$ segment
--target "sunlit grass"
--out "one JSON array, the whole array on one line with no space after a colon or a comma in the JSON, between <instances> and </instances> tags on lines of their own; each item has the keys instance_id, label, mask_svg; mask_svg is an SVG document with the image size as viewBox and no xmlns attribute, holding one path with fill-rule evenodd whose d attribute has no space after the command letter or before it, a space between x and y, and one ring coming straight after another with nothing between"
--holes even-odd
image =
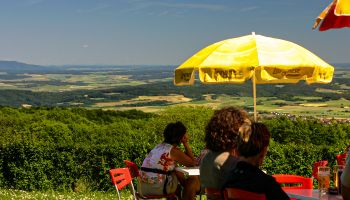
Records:
<instances>
[{"instance_id":1,"label":"sunlit grass","mask_svg":"<svg viewBox=\"0 0 350 200\"><path fill-rule=\"evenodd\" d=\"M322 101L322 98L318 97L297 96L298 101L289 101L278 99L275 97L257 97L257 109L258 113L268 112L274 112L297 115L304 116L323 117L332 118L332 117L339 118L350 118L350 101L346 99L333 100L329 101ZM253 97L237 97L226 95L216 95L215 98L207 97L203 100L195 100L187 102L172 102L174 105L162 106L139 106L117 107L114 106L125 104L131 100L115 102L105 102L101 104L92 105L91 108L96 108L118 110L127 110L134 109L141 110L145 112L158 112L170 106L176 106L180 105L193 107L200 106L210 107L211 108L216 109L228 106L245 107L249 107L253 109ZM147 102L158 100L158 98L154 99L147 99ZM314 100L313 102L309 102L308 100ZM314 101L319 99L321 101Z\"/></svg>"},{"instance_id":2,"label":"sunlit grass","mask_svg":"<svg viewBox=\"0 0 350 200\"><path fill-rule=\"evenodd\" d=\"M331 93L342 94L343 92L344 91L336 90L322 88L318 88L317 87L316 92L325 93Z\"/></svg>"},{"instance_id":3,"label":"sunlit grass","mask_svg":"<svg viewBox=\"0 0 350 200\"><path fill-rule=\"evenodd\" d=\"M19 190L5 189L0 189L0 199L3 200L39 200L37 199L44 200L103 200L118 199L118 196L116 191L106 192L98 192L82 193L66 192L68 193L50 191L48 192L41 192L35 191L31 192ZM123 189L124 190L120 191L122 200L133 200L133 196L129 190ZM203 194L201 200L206 200L205 194L204 196ZM201 198L197 195L196 200L200 199Z\"/></svg>"},{"instance_id":4,"label":"sunlit grass","mask_svg":"<svg viewBox=\"0 0 350 200\"><path fill-rule=\"evenodd\" d=\"M322 100L322 97L312 96L294 96L294 98L296 98L306 100Z\"/></svg>"},{"instance_id":5,"label":"sunlit grass","mask_svg":"<svg viewBox=\"0 0 350 200\"><path fill-rule=\"evenodd\" d=\"M320 97L297 96L296 98L301 99L297 101L289 101L278 99L275 97L257 97L257 111L261 113L264 112L277 112L281 113L297 115L306 116L322 117L349 118L350 116L350 101L345 99L333 100L324 102ZM207 98L206 100L194 101L186 103L180 104L186 106L197 105L201 105L210 107L215 108L219 108L227 106L248 107L253 107L253 97L234 97L227 95L219 95L215 99ZM321 101L308 102L308 100L319 100Z\"/></svg>"},{"instance_id":6,"label":"sunlit grass","mask_svg":"<svg viewBox=\"0 0 350 200\"><path fill-rule=\"evenodd\" d=\"M0 189L0 199L3 200L38 200L36 199L45 200L103 200L118 199L116 191L106 192L100 192L80 193L76 193L72 192L68 193L50 191L48 192L41 192L35 191L31 192L19 190L11 190ZM129 200L133 199L131 194L128 190L124 190L122 191L121 192L121 199Z\"/></svg>"}]
</instances>

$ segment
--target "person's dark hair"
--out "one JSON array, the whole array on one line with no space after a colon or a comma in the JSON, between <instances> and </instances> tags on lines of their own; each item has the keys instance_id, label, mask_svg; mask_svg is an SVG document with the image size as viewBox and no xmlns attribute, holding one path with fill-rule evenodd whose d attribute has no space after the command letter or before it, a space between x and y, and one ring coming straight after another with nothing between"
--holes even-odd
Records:
<instances>
[{"instance_id":1,"label":"person's dark hair","mask_svg":"<svg viewBox=\"0 0 350 200\"><path fill-rule=\"evenodd\" d=\"M240 156L247 157L252 157L258 155L265 148L269 145L270 136L270 132L264 124L255 122L250 126L242 127L240 131L240 135L237 141L237 149Z\"/></svg>"},{"instance_id":2,"label":"person's dark hair","mask_svg":"<svg viewBox=\"0 0 350 200\"><path fill-rule=\"evenodd\" d=\"M205 130L206 134L205 137L206 147L213 151L220 152L229 151L233 149L236 145L236 140L239 133L239 128L245 123L250 125L250 121L248 115L246 111L232 107L228 107L215 111L214 114L208 123Z\"/></svg>"},{"instance_id":3,"label":"person's dark hair","mask_svg":"<svg viewBox=\"0 0 350 200\"><path fill-rule=\"evenodd\" d=\"M347 154L350 149L350 145L348 145L345 150L345 154L346 152Z\"/></svg>"},{"instance_id":4,"label":"person's dark hair","mask_svg":"<svg viewBox=\"0 0 350 200\"><path fill-rule=\"evenodd\" d=\"M169 123L166 127L163 133L164 138L164 142L170 144L174 144L179 145L181 142L182 137L186 134L187 130L183 123L181 122L177 122L175 123Z\"/></svg>"}]
</instances>

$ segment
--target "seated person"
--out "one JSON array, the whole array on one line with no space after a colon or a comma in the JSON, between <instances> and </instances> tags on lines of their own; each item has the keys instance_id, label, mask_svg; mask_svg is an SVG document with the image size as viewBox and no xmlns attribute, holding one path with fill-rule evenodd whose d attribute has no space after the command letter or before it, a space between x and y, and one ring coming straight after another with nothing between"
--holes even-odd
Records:
<instances>
[{"instance_id":1,"label":"seated person","mask_svg":"<svg viewBox=\"0 0 350 200\"><path fill-rule=\"evenodd\" d=\"M350 149L350 145L349 144L346 148L344 153L346 154L346 158L347 158L350 152L349 153Z\"/></svg>"},{"instance_id":2,"label":"seated person","mask_svg":"<svg viewBox=\"0 0 350 200\"><path fill-rule=\"evenodd\" d=\"M196 161L196 165L199 166L202 160L209 151L207 148L205 148L202 150L201 151L198 157L195 158Z\"/></svg>"},{"instance_id":3,"label":"seated person","mask_svg":"<svg viewBox=\"0 0 350 200\"><path fill-rule=\"evenodd\" d=\"M183 186L182 199L194 199L196 194L200 189L199 180L197 176L192 176L185 178L183 173L174 171L177 162L188 167L194 166L196 162L188 142L188 136L186 132L186 127L180 122L175 123L171 123L167 125L163 133L164 141L156 146L148 155L143 162L140 172L141 181L140 186L140 193L143 195L158 195L174 193L176 192L178 184L179 183ZM182 143L184 146L185 152L181 151L178 147Z\"/></svg>"},{"instance_id":4,"label":"seated person","mask_svg":"<svg viewBox=\"0 0 350 200\"><path fill-rule=\"evenodd\" d=\"M239 140L238 138L237 143L237 148L240 161L237 164L235 168L231 170L229 175L226 178L224 188L235 188L252 192L257 193L261 193L265 194L267 200L289 200L289 198L285 192L282 189L279 183L271 176L266 174L258 168L262 165L262 164L267 152L270 138L270 134L267 128L264 124L260 123L254 123L250 126L244 127L241 128Z\"/></svg>"},{"instance_id":5,"label":"seated person","mask_svg":"<svg viewBox=\"0 0 350 200\"><path fill-rule=\"evenodd\" d=\"M236 140L238 135L239 129L243 124L249 124L251 123L248 117L248 113L243 110L232 107L228 107L216 111L208 123L205 130L206 134L205 139L207 151L200 164L200 177L201 187L209 189L221 189L224 183L224 179L229 171L234 167L237 161L235 150L236 146ZM209 195L208 198L213 199L209 197Z\"/></svg>"},{"instance_id":6,"label":"seated person","mask_svg":"<svg viewBox=\"0 0 350 200\"><path fill-rule=\"evenodd\" d=\"M341 176L341 185L342 183L341 189L341 193L343 197L344 200L350 200L350 156L347 156L347 158L345 168Z\"/></svg>"}]
</instances>

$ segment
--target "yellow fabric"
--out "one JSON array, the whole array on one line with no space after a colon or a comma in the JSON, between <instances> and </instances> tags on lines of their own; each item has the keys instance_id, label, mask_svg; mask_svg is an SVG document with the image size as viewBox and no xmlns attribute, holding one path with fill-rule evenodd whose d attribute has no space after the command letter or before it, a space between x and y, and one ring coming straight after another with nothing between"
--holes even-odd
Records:
<instances>
[{"instance_id":1,"label":"yellow fabric","mask_svg":"<svg viewBox=\"0 0 350 200\"><path fill-rule=\"evenodd\" d=\"M350 16L350 0L338 0L335 8L334 14L338 16Z\"/></svg>"},{"instance_id":2,"label":"yellow fabric","mask_svg":"<svg viewBox=\"0 0 350 200\"><path fill-rule=\"evenodd\" d=\"M334 68L312 53L304 48L298 45L288 41L257 35L248 35L242 37L234 38L221 41L213 44L201 50L187 60L175 70L174 85L190 85L194 83L195 77L195 71L199 71L199 77L202 83L230 83L234 84L239 83L243 83L245 80L250 79L255 71L257 84L278 83L296 83L300 80L304 80L308 83L327 83L331 82L333 76Z\"/></svg>"},{"instance_id":3,"label":"yellow fabric","mask_svg":"<svg viewBox=\"0 0 350 200\"><path fill-rule=\"evenodd\" d=\"M320 14L317 18L313 26L313 29L317 28L317 27L321 21L325 18L328 13L330 9L336 1L336 0L334 1L327 6Z\"/></svg>"},{"instance_id":4,"label":"yellow fabric","mask_svg":"<svg viewBox=\"0 0 350 200\"><path fill-rule=\"evenodd\" d=\"M334 1L328 5L322 12L318 17L320 19L324 19L328 13L330 9L334 4L335 3L337 2L335 1Z\"/></svg>"}]
</instances>

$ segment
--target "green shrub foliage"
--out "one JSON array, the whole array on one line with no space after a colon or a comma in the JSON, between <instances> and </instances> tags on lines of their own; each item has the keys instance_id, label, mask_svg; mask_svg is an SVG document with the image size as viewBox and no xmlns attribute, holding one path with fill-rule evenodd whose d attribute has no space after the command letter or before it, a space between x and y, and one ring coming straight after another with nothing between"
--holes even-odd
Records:
<instances>
[{"instance_id":1,"label":"green shrub foliage","mask_svg":"<svg viewBox=\"0 0 350 200\"><path fill-rule=\"evenodd\" d=\"M109 168L124 167L123 160L127 159L136 162L139 166L147 154L155 145L163 140L162 131L169 122L181 121L187 126L191 144L196 156L205 147L204 140L205 125L213 114L213 110L201 107L170 107L160 113L152 114L134 110L126 111L114 111L92 110L77 108L47 108L41 107L25 109L6 107L0 107L0 187L27 190L87 191L106 190L112 189L109 173ZM333 122L326 124L314 119L292 119L285 117L278 117L271 119L265 119L264 123L268 126L272 134L271 144L263 168L270 174L284 173L297 174L310 177L313 163L319 160L328 160L331 165L335 163L335 155L342 152L346 145L350 143L350 124Z\"/></svg>"}]
</instances>

